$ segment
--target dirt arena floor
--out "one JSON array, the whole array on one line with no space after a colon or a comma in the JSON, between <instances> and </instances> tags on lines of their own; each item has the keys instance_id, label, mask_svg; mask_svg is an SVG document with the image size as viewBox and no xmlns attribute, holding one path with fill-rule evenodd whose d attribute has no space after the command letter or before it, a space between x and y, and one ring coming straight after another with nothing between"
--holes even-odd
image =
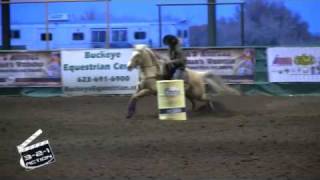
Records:
<instances>
[{"instance_id":1,"label":"dirt arena floor","mask_svg":"<svg viewBox=\"0 0 320 180\"><path fill-rule=\"evenodd\" d=\"M19 97L0 97L0 180L20 179L43 180L80 180L91 179L104 180L108 179L117 180L198 180L233 179L320 179L320 97L273 97L263 96L229 97L219 97L217 101L224 104L226 109L216 112L209 112L205 109L194 112L189 112L188 120L183 122L158 120L155 96L144 99L139 102L137 115L131 120L125 119L126 107L129 97L101 97L69 97L41 98ZM25 171L18 163L20 156L15 148L40 127L44 132L37 140L49 139L56 159L56 163L30 171Z\"/></svg>"}]
</instances>

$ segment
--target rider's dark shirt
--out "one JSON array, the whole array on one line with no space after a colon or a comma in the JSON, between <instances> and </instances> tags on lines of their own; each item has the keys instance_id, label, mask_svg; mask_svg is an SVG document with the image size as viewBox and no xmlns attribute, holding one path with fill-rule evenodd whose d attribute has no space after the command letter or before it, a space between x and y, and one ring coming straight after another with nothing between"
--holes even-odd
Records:
<instances>
[{"instance_id":1,"label":"rider's dark shirt","mask_svg":"<svg viewBox=\"0 0 320 180\"><path fill-rule=\"evenodd\" d=\"M181 48L179 44L175 45L174 47L170 47L169 50L169 55L171 62L175 67L175 68L179 68L184 69L186 66L186 59Z\"/></svg>"}]
</instances>

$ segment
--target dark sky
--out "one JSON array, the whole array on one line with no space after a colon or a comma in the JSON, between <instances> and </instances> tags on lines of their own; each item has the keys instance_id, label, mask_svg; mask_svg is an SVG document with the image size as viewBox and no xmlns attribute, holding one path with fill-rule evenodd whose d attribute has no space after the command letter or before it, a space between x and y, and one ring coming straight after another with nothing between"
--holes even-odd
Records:
<instances>
[{"instance_id":1,"label":"dark sky","mask_svg":"<svg viewBox=\"0 0 320 180\"><path fill-rule=\"evenodd\" d=\"M112 0L110 7L113 18L117 17L117 19L125 18L133 20L157 20L157 8L156 4L167 3L205 3L207 0L131 0ZM320 0L269 0L272 1L283 1L287 7L298 14L309 24L310 32L320 34ZM105 17L106 12L105 3L103 2L97 2L93 3L53 3L49 5L49 9L50 13L64 13L73 14L78 17L85 13L91 12L95 12L100 18ZM44 13L45 8L43 4L18 4L12 6L12 21L16 23L34 23L45 22ZM188 7L180 8L174 7L176 8L163 8L163 17L174 19L176 18L181 19L188 19L193 24L202 24L206 22L206 7ZM234 14L236 6L219 6L218 11L218 16L230 17ZM234 0L220 0L220 2L234 2Z\"/></svg>"}]
</instances>

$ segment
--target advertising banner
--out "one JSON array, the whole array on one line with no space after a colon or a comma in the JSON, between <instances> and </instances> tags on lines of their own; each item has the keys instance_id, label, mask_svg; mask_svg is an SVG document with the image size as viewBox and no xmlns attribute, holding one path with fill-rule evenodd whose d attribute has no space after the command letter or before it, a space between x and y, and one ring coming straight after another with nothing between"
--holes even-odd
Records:
<instances>
[{"instance_id":1,"label":"advertising banner","mask_svg":"<svg viewBox=\"0 0 320 180\"><path fill-rule=\"evenodd\" d=\"M66 95L78 95L101 94L131 94L135 92L136 87L138 80L138 73L136 70L132 71L127 71L127 64L132 54L132 49L100 49L98 50L79 50L63 51L61 52L62 58L62 72L63 90Z\"/></svg>"},{"instance_id":2,"label":"advertising banner","mask_svg":"<svg viewBox=\"0 0 320 180\"><path fill-rule=\"evenodd\" d=\"M199 71L213 71L217 75L221 76L229 83L254 83L255 63L255 49L243 49L239 48L225 49L203 48L197 48L195 49L184 49L183 51L187 59L187 67L194 70ZM168 57L167 50L159 49L155 52L157 52L162 56Z\"/></svg>"},{"instance_id":3,"label":"advertising banner","mask_svg":"<svg viewBox=\"0 0 320 180\"><path fill-rule=\"evenodd\" d=\"M268 62L268 74L270 82L320 82L320 48L316 47L310 47L306 48L298 47L290 47L288 48L285 47L281 48L270 48L267 50Z\"/></svg>"},{"instance_id":4,"label":"advertising banner","mask_svg":"<svg viewBox=\"0 0 320 180\"><path fill-rule=\"evenodd\" d=\"M60 56L60 52L0 52L0 87L61 87L61 77Z\"/></svg>"}]
</instances>

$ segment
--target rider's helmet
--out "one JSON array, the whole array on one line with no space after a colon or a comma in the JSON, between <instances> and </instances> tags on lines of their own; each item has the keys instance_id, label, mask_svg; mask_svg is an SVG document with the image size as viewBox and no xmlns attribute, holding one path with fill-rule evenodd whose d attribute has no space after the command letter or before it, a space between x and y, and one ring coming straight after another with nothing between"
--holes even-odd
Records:
<instances>
[{"instance_id":1,"label":"rider's helmet","mask_svg":"<svg viewBox=\"0 0 320 180\"><path fill-rule=\"evenodd\" d=\"M163 43L166 45L173 46L177 45L179 41L177 37L173 35L166 35L163 39Z\"/></svg>"}]
</instances>

